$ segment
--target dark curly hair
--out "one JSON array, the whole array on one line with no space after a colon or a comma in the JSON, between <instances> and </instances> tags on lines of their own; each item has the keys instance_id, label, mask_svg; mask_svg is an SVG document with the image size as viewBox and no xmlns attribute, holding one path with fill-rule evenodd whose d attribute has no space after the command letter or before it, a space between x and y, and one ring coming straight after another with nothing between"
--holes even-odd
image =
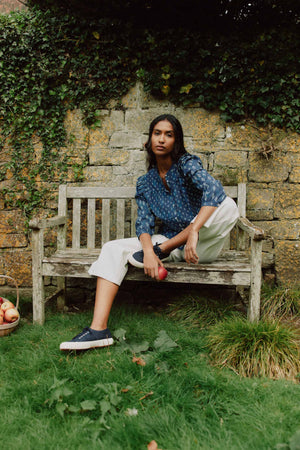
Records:
<instances>
[{"instance_id":1,"label":"dark curly hair","mask_svg":"<svg viewBox=\"0 0 300 450\"><path fill-rule=\"evenodd\" d=\"M173 128L175 139L174 148L171 153L171 157L174 162L177 162L181 156L187 152L184 146L184 140L182 127L178 119L174 116L170 114L162 114L154 119L151 123L149 129L149 134L147 143L145 145L145 149L147 153L147 170L149 170L156 166L156 159L154 154L152 150L151 141L153 130L156 124L161 121L165 121L165 120L170 122Z\"/></svg>"}]
</instances>

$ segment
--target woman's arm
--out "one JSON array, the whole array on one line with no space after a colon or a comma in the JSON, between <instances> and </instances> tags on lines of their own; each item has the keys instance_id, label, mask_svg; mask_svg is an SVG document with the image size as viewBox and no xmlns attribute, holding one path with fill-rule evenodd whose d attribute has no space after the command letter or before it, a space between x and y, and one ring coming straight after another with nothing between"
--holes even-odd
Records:
<instances>
[{"instance_id":1,"label":"woman's arm","mask_svg":"<svg viewBox=\"0 0 300 450\"><path fill-rule=\"evenodd\" d=\"M149 276L158 280L158 266L163 266L163 264L153 251L153 245L152 243L150 234L146 233L144 233L139 236L139 239L142 245L144 254L144 273Z\"/></svg>"},{"instance_id":2,"label":"woman's arm","mask_svg":"<svg viewBox=\"0 0 300 450\"><path fill-rule=\"evenodd\" d=\"M196 252L196 248L198 241L198 235L201 228L212 214L217 208L213 206L202 206L198 214L194 220L190 225L187 239L185 247L184 256L186 262L191 263L198 263L199 258Z\"/></svg>"}]
</instances>

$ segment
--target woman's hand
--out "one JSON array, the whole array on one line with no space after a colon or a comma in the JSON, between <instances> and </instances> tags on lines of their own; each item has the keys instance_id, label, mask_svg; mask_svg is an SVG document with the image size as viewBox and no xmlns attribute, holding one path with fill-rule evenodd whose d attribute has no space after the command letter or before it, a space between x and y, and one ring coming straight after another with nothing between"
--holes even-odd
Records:
<instances>
[{"instance_id":1,"label":"woman's hand","mask_svg":"<svg viewBox=\"0 0 300 450\"><path fill-rule=\"evenodd\" d=\"M184 257L187 263L191 263L195 264L198 262L199 258L196 252L196 248L198 241L198 232L195 230L191 229L189 232L188 238L185 246L184 253Z\"/></svg>"},{"instance_id":2,"label":"woman's hand","mask_svg":"<svg viewBox=\"0 0 300 450\"><path fill-rule=\"evenodd\" d=\"M155 254L153 250L148 250L150 251L144 251L144 273L148 276L157 280L159 280L158 275L158 267L161 266L163 267L163 264L159 258Z\"/></svg>"}]
</instances>

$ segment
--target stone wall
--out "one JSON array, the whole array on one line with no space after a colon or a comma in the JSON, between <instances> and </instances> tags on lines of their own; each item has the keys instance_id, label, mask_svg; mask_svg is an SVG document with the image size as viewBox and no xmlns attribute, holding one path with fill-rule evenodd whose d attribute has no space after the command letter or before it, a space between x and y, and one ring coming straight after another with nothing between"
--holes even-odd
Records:
<instances>
[{"instance_id":1,"label":"stone wall","mask_svg":"<svg viewBox=\"0 0 300 450\"><path fill-rule=\"evenodd\" d=\"M70 166L66 182L74 182L74 164L80 166L87 158L88 162L83 171L83 180L90 183L111 186L134 186L138 177L145 172L145 158L143 147L151 120L159 114L166 112L175 114L183 125L187 150L200 156L206 169L225 184L247 183L247 217L256 224L264 228L271 237L264 243L264 253L263 262L265 278L274 279L281 283L300 284L300 251L299 244L300 222L300 136L294 133L288 133L282 130L272 130L259 128L252 123L240 124L225 124L221 121L218 113L210 113L198 107L178 108L167 102L157 101L145 94L141 85L137 84L122 100L122 108L117 109L113 103L100 112L101 128L87 129L83 124L80 111L69 111L65 123L69 135L68 143L63 151L68 154ZM31 287L31 256L30 239L26 235L25 221L20 211L5 209L4 199L0 199L0 273L15 277L21 287ZM42 215L56 214L57 198L49 202ZM35 140L37 158L40 151L40 144ZM1 188L11 179L0 183Z\"/></svg>"}]
</instances>

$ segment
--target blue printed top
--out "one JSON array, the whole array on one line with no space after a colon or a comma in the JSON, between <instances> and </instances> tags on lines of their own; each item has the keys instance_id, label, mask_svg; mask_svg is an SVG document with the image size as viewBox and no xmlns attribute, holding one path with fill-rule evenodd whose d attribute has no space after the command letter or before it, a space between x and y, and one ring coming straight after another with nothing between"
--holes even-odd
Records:
<instances>
[{"instance_id":1,"label":"blue printed top","mask_svg":"<svg viewBox=\"0 0 300 450\"><path fill-rule=\"evenodd\" d=\"M167 173L165 179L170 190L166 189L156 167L151 169L144 175L138 178L136 188L136 200L138 208L138 217L136 223L136 233L138 237L143 233L147 233L153 235L155 231L155 223L156 217L161 223L158 232L169 238L173 237L189 225L192 220L198 213L202 206L219 206L226 197L224 190L220 182L215 179L203 168L202 163L199 157L186 153L180 158L178 162L173 164Z\"/></svg>"}]
</instances>

